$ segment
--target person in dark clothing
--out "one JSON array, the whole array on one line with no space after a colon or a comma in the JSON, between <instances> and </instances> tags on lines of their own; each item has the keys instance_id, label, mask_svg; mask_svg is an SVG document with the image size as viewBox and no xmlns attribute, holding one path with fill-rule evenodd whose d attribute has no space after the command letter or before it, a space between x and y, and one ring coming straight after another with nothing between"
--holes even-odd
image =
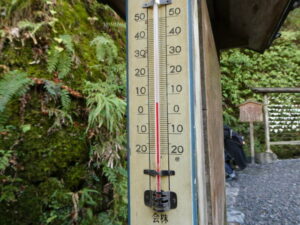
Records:
<instances>
[{"instance_id":1,"label":"person in dark clothing","mask_svg":"<svg viewBox=\"0 0 300 225\"><path fill-rule=\"evenodd\" d=\"M226 180L233 180L237 178L236 174L234 170L231 166L230 160L231 158L228 154L227 155L225 151L225 168Z\"/></svg>"},{"instance_id":2,"label":"person in dark clothing","mask_svg":"<svg viewBox=\"0 0 300 225\"><path fill-rule=\"evenodd\" d=\"M235 163L239 168L241 170L245 169L247 165L247 160L245 154L243 150L243 139L239 134L232 130L229 126L225 125L224 126L224 138L225 158L225 169L226 173L229 178L236 178L233 168L230 161L234 161Z\"/></svg>"}]
</instances>

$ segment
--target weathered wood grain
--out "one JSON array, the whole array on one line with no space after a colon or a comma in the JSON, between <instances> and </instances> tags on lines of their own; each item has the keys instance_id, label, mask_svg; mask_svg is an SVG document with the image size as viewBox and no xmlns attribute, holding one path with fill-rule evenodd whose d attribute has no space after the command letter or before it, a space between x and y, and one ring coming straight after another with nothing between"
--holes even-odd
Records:
<instances>
[{"instance_id":1,"label":"weathered wood grain","mask_svg":"<svg viewBox=\"0 0 300 225\"><path fill-rule=\"evenodd\" d=\"M204 147L206 156L207 184L208 218L208 224L217 225L223 225L225 216L225 190L224 157L223 129L222 110L222 103L220 74L218 57L211 26L206 1L198 1L200 6L200 19L199 26L201 39L200 46L202 56L200 61L201 65L202 91L203 122Z\"/></svg>"}]
</instances>

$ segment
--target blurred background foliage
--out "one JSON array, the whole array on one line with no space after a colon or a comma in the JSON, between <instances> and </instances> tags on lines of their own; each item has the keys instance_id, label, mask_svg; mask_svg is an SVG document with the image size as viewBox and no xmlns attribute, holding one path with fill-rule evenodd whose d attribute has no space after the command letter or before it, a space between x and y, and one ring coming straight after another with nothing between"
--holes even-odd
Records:
<instances>
[{"instance_id":1,"label":"blurred background foliage","mask_svg":"<svg viewBox=\"0 0 300 225\"><path fill-rule=\"evenodd\" d=\"M229 125L240 133L245 136L247 144L246 147L247 152L249 148L249 125L238 121L239 113L238 105L244 102L248 99L253 99L263 103L263 94L254 94L250 88L259 87L300 87L300 8L291 12L283 27L280 32L282 36L273 42L272 46L262 54L257 53L246 49L234 49L223 51L221 55L222 91L223 97L224 123ZM300 149L296 146L279 146L274 148L281 158L286 158L300 156ZM256 135L256 151L265 151L264 140L264 131L262 123L256 123L255 127ZM300 133L297 139L300 140Z\"/></svg>"},{"instance_id":2,"label":"blurred background foliage","mask_svg":"<svg viewBox=\"0 0 300 225\"><path fill-rule=\"evenodd\" d=\"M0 217L1 225L26 225L30 224L45 225L89 224L122 225L127 223L126 125L126 99L125 24L109 7L94 0L1 0L0 5L0 192ZM262 55L251 51L238 49L221 52L224 117L225 122L247 137L247 125L239 123L237 105L249 98L261 100L261 96L252 93L250 87L299 87L300 43L300 10L292 13L285 25L280 39L276 40L273 46ZM263 149L263 132L257 124L258 136L257 147Z\"/></svg>"}]
</instances>

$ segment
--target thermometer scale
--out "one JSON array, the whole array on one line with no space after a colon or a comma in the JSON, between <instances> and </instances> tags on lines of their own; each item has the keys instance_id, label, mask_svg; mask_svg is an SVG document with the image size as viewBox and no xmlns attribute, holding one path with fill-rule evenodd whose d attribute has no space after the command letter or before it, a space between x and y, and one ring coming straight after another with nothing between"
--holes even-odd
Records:
<instances>
[{"instance_id":1,"label":"thermometer scale","mask_svg":"<svg viewBox=\"0 0 300 225\"><path fill-rule=\"evenodd\" d=\"M198 225L199 211L198 202L199 194L197 180L197 174L200 170L197 166L197 150L196 135L199 131L196 130L194 113L200 110L199 105L195 105L195 88L200 92L200 87L195 86L195 79L200 80L200 75L196 79L194 60L195 62L195 52L199 47L199 42L194 40L198 34L193 27L198 18L195 12L197 1L187 0L155 0L151 1L133 0L127 0L127 33L128 47L127 51L128 73L128 117L129 151L129 225L148 225L159 224L182 225Z\"/></svg>"}]
</instances>

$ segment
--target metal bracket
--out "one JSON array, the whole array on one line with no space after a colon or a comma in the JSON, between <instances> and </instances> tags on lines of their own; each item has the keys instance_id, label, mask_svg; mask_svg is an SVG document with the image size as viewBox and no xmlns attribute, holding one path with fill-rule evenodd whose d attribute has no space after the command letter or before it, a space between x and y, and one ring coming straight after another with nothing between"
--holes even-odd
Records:
<instances>
[{"instance_id":1,"label":"metal bracket","mask_svg":"<svg viewBox=\"0 0 300 225\"><path fill-rule=\"evenodd\" d=\"M171 170L162 170L158 172L155 170L144 170L144 174L149 175L154 177L157 176L173 176L175 175L175 171Z\"/></svg>"},{"instance_id":2,"label":"metal bracket","mask_svg":"<svg viewBox=\"0 0 300 225\"><path fill-rule=\"evenodd\" d=\"M145 205L153 209L154 211L159 212L164 212L177 208L177 196L175 192L170 192L172 191L165 192L163 191L159 192L148 190L144 192L144 201Z\"/></svg>"},{"instance_id":3,"label":"metal bracket","mask_svg":"<svg viewBox=\"0 0 300 225\"><path fill-rule=\"evenodd\" d=\"M143 8L148 8L153 7L154 4L156 0L152 0L148 2L143 4ZM165 5L172 4L172 0L158 0L158 5Z\"/></svg>"}]
</instances>

